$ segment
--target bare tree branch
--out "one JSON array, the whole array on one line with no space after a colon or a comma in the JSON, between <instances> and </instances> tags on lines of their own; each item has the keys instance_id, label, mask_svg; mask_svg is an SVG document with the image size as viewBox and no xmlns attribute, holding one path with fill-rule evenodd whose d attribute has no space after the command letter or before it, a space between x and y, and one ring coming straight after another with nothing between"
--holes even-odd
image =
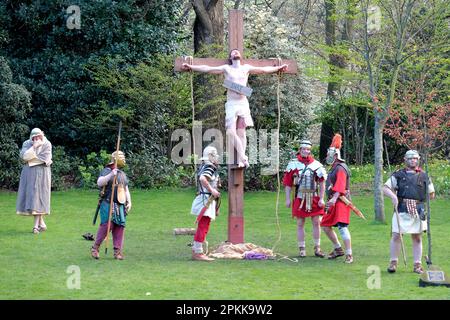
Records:
<instances>
[{"instance_id":1,"label":"bare tree branch","mask_svg":"<svg viewBox=\"0 0 450 320\"><path fill-rule=\"evenodd\" d=\"M193 7L192 3L189 0L185 5L183 13L181 17L181 21L185 21L185 20L188 16L190 11Z\"/></svg>"},{"instance_id":2,"label":"bare tree branch","mask_svg":"<svg viewBox=\"0 0 450 320\"><path fill-rule=\"evenodd\" d=\"M311 9L311 1L309 0L307 0L306 10L304 12L302 22L300 24L300 29L299 34L301 35L305 26L307 17L309 16Z\"/></svg>"},{"instance_id":3,"label":"bare tree branch","mask_svg":"<svg viewBox=\"0 0 450 320\"><path fill-rule=\"evenodd\" d=\"M390 8L382 1L379 2L379 3L382 8L383 8L390 18L393 23L395 27L395 29L398 29L398 25L391 8Z\"/></svg>"},{"instance_id":4,"label":"bare tree branch","mask_svg":"<svg viewBox=\"0 0 450 320\"><path fill-rule=\"evenodd\" d=\"M273 15L276 16L277 16L280 11L285 4L286 4L287 0L284 0L278 7L278 8L273 10Z\"/></svg>"}]
</instances>

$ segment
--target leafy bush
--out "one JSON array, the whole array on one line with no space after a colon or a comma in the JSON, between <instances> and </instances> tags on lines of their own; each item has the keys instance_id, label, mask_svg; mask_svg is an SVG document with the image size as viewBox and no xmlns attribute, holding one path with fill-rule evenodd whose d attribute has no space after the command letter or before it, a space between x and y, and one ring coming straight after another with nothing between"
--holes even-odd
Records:
<instances>
[{"instance_id":1,"label":"leafy bush","mask_svg":"<svg viewBox=\"0 0 450 320\"><path fill-rule=\"evenodd\" d=\"M78 171L73 169L77 168L81 160L70 156L65 153L64 147L58 146L52 148L52 158L53 162L51 167L52 169L52 190L65 190L72 187L76 186L80 179Z\"/></svg>"},{"instance_id":2,"label":"leafy bush","mask_svg":"<svg viewBox=\"0 0 450 320\"><path fill-rule=\"evenodd\" d=\"M100 173L105 166L111 159L111 155L104 150L102 150L98 153L94 152L89 153L84 161L78 165L79 174L81 175L80 187L88 189L92 189L97 188L97 180Z\"/></svg>"},{"instance_id":3,"label":"leafy bush","mask_svg":"<svg viewBox=\"0 0 450 320\"><path fill-rule=\"evenodd\" d=\"M19 157L20 148L29 131L26 121L28 114L31 110L31 96L25 87L11 82L12 76L12 72L6 59L0 56L0 112L1 110L0 125L0 188L5 188L14 189L18 187L22 164Z\"/></svg>"},{"instance_id":4,"label":"leafy bush","mask_svg":"<svg viewBox=\"0 0 450 320\"><path fill-rule=\"evenodd\" d=\"M126 171L129 177L131 186L141 188L179 187L189 185L191 185L193 181L193 169L189 169L189 167L177 166L166 157L153 153L149 153L144 150L139 153L131 153L127 155L127 166Z\"/></svg>"},{"instance_id":5,"label":"leafy bush","mask_svg":"<svg viewBox=\"0 0 450 320\"><path fill-rule=\"evenodd\" d=\"M156 53L171 54L177 49L180 30L184 27L180 22L184 2L171 0L140 1L136 0L124 1L107 0L103 1L79 0L73 2L65 1L44 1L36 0L24 1L2 0L0 7L0 44L7 40L7 44L0 52L9 59L16 83L24 85L33 95L33 106L32 115L33 127L40 127L50 136L54 145L70 146L70 153L82 156L89 150L99 151L99 146L113 145L106 129L100 128L105 121L105 127L112 127L111 122L117 118L116 110L126 103L106 88L99 88L87 67L107 56L120 56L126 64L136 64L144 60L151 61ZM66 23L70 15L66 10L72 3L81 7L81 29L68 29ZM11 78L0 63L0 82Z\"/></svg>"},{"instance_id":6,"label":"leafy bush","mask_svg":"<svg viewBox=\"0 0 450 320\"><path fill-rule=\"evenodd\" d=\"M0 145L0 164L2 168L0 171L0 188L17 189L19 184L20 176L21 172L22 164L19 157L19 146L14 142L10 140L5 140L1 138L2 141Z\"/></svg>"},{"instance_id":7,"label":"leafy bush","mask_svg":"<svg viewBox=\"0 0 450 320\"><path fill-rule=\"evenodd\" d=\"M436 191L436 195L441 195L445 197L450 197L450 162L447 160L435 160L433 159L430 163L428 168Z\"/></svg>"}]
</instances>

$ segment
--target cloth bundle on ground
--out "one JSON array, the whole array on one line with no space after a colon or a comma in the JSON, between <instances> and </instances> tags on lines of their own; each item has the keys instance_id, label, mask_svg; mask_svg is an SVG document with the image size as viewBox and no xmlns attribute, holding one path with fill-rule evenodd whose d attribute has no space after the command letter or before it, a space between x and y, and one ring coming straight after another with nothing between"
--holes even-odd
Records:
<instances>
[{"instance_id":1,"label":"cloth bundle on ground","mask_svg":"<svg viewBox=\"0 0 450 320\"><path fill-rule=\"evenodd\" d=\"M88 233L83 234L82 237L86 240L90 241L94 241L95 239L94 240L94 236L93 234L88 232Z\"/></svg>"},{"instance_id":2,"label":"cloth bundle on ground","mask_svg":"<svg viewBox=\"0 0 450 320\"><path fill-rule=\"evenodd\" d=\"M227 242L223 242L213 251L209 255L210 257L222 259L238 259L261 260L269 259L276 257L272 250L255 245L256 244L248 243L234 244Z\"/></svg>"},{"instance_id":3,"label":"cloth bundle on ground","mask_svg":"<svg viewBox=\"0 0 450 320\"><path fill-rule=\"evenodd\" d=\"M195 235L196 229L194 228L174 228L173 230L173 234L176 235Z\"/></svg>"}]
</instances>

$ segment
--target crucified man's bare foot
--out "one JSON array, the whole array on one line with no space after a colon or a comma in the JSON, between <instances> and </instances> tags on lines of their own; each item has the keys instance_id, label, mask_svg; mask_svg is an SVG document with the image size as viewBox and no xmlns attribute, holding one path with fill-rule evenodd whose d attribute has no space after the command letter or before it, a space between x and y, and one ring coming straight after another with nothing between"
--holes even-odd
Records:
<instances>
[{"instance_id":1,"label":"crucified man's bare foot","mask_svg":"<svg viewBox=\"0 0 450 320\"><path fill-rule=\"evenodd\" d=\"M241 168L248 168L249 166L248 158L246 155L243 160L244 161L240 161L238 164L238 167Z\"/></svg>"}]
</instances>

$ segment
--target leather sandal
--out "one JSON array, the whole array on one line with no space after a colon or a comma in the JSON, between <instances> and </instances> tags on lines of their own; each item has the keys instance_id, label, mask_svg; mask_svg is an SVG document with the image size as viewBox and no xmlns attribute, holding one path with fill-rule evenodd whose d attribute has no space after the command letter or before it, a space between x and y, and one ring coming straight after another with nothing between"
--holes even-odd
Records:
<instances>
[{"instance_id":1,"label":"leather sandal","mask_svg":"<svg viewBox=\"0 0 450 320\"><path fill-rule=\"evenodd\" d=\"M114 249L114 258L118 260L124 260L124 256L122 254L120 250L116 249Z\"/></svg>"},{"instance_id":2,"label":"leather sandal","mask_svg":"<svg viewBox=\"0 0 450 320\"><path fill-rule=\"evenodd\" d=\"M344 256L345 254L343 249L341 248L343 247L340 247L335 249L329 254L328 255L327 259L336 259L337 257Z\"/></svg>"},{"instance_id":3,"label":"leather sandal","mask_svg":"<svg viewBox=\"0 0 450 320\"><path fill-rule=\"evenodd\" d=\"M387 269L388 273L395 273L398 266L398 261L394 260L390 261L390 264L388 268Z\"/></svg>"},{"instance_id":4,"label":"leather sandal","mask_svg":"<svg viewBox=\"0 0 450 320\"><path fill-rule=\"evenodd\" d=\"M347 254L345 257L344 263L350 264L353 263L353 256L351 254Z\"/></svg>"},{"instance_id":5,"label":"leather sandal","mask_svg":"<svg viewBox=\"0 0 450 320\"><path fill-rule=\"evenodd\" d=\"M423 268L421 264L422 263L414 263L413 273L414 272L419 274L423 274L424 272Z\"/></svg>"},{"instance_id":6,"label":"leather sandal","mask_svg":"<svg viewBox=\"0 0 450 320\"><path fill-rule=\"evenodd\" d=\"M39 234L40 233L39 228L33 227L32 232L34 234Z\"/></svg>"},{"instance_id":7,"label":"leather sandal","mask_svg":"<svg viewBox=\"0 0 450 320\"><path fill-rule=\"evenodd\" d=\"M314 249L314 253L316 257L324 258L325 256L325 254L321 251L320 246L315 246Z\"/></svg>"},{"instance_id":8,"label":"leather sandal","mask_svg":"<svg viewBox=\"0 0 450 320\"><path fill-rule=\"evenodd\" d=\"M216 260L213 258L209 257L203 253L197 253L193 252L192 255L192 260L199 261L203 261L210 262Z\"/></svg>"},{"instance_id":9,"label":"leather sandal","mask_svg":"<svg viewBox=\"0 0 450 320\"><path fill-rule=\"evenodd\" d=\"M46 231L47 230L47 226L43 225L39 225L39 228L38 228L40 232Z\"/></svg>"},{"instance_id":10,"label":"leather sandal","mask_svg":"<svg viewBox=\"0 0 450 320\"><path fill-rule=\"evenodd\" d=\"M91 256L95 259L99 259L100 257L99 258L99 253L98 248L92 247L91 248Z\"/></svg>"},{"instance_id":11,"label":"leather sandal","mask_svg":"<svg viewBox=\"0 0 450 320\"><path fill-rule=\"evenodd\" d=\"M305 247L299 247L299 257L304 258L302 257L306 257L306 251Z\"/></svg>"}]
</instances>

